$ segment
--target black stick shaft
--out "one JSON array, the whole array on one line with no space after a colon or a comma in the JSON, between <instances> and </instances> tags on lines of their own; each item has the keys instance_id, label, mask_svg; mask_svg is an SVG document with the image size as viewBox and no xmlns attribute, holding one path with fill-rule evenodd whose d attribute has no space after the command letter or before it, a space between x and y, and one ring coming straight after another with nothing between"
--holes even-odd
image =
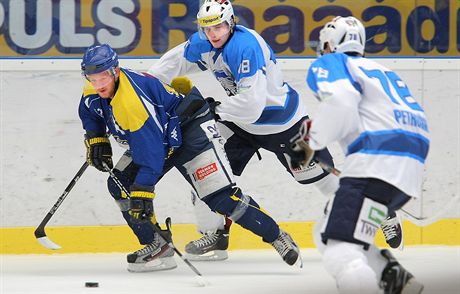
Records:
<instances>
[{"instance_id":1,"label":"black stick shaft","mask_svg":"<svg viewBox=\"0 0 460 294\"><path fill-rule=\"evenodd\" d=\"M40 224L35 231L34 235L35 233L36 238L38 238L46 236L45 232L44 230L46 225L59 207L65 199L76 183L85 171L87 168L89 164L85 161L84 163L65 189L61 196L60 196L56 202L44 218Z\"/></svg>"}]
</instances>

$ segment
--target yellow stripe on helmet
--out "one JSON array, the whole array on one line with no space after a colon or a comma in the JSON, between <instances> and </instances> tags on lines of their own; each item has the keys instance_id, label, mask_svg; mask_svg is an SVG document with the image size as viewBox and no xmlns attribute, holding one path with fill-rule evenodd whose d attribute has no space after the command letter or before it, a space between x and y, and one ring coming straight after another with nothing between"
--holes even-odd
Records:
<instances>
[{"instance_id":1,"label":"yellow stripe on helmet","mask_svg":"<svg viewBox=\"0 0 460 294\"><path fill-rule=\"evenodd\" d=\"M214 16L210 16L199 18L198 20L198 24L202 27L212 26L213 25L220 24L222 21L221 17L218 15L212 15Z\"/></svg>"}]
</instances>

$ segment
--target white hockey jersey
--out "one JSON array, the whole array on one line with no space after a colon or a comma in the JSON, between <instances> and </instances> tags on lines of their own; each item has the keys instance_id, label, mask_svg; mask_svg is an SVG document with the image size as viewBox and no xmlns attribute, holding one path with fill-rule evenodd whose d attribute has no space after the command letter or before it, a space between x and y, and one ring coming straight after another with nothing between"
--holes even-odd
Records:
<instances>
[{"instance_id":1,"label":"white hockey jersey","mask_svg":"<svg viewBox=\"0 0 460 294\"><path fill-rule=\"evenodd\" d=\"M249 133L261 135L278 133L287 130L303 117L307 115L306 108L296 91L284 82L282 73L272 50L259 34L242 26L236 25L234 32L223 48L217 49L213 48L209 41L201 39L198 33L193 34L188 41L175 47L163 55L158 62L149 69L149 73L166 83L170 83L174 77L188 74L202 70L211 70L227 93L228 97L214 97L223 103L216 107L216 112L223 120L233 122Z\"/></svg>"},{"instance_id":2,"label":"white hockey jersey","mask_svg":"<svg viewBox=\"0 0 460 294\"><path fill-rule=\"evenodd\" d=\"M428 126L424 111L414 99L406 85L396 73L373 61L362 57L351 57L341 53L332 53L318 58L310 67L307 78L307 84L321 102L313 121L310 133L310 146L316 151L337 140L342 147L346 156L341 177L368 177L380 179L393 185L412 197L419 197L422 189L422 175L429 148Z\"/></svg>"}]
</instances>

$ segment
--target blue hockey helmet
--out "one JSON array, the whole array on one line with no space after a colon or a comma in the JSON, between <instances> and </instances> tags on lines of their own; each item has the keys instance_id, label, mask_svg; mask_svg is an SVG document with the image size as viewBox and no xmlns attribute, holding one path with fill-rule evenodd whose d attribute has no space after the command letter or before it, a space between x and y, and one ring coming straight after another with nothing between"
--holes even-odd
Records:
<instances>
[{"instance_id":1,"label":"blue hockey helmet","mask_svg":"<svg viewBox=\"0 0 460 294\"><path fill-rule=\"evenodd\" d=\"M85 75L96 74L110 69L114 70L113 69L118 66L118 56L116 52L107 44L100 45L94 45L88 48L84 54L82 59L81 66L82 73Z\"/></svg>"}]
</instances>

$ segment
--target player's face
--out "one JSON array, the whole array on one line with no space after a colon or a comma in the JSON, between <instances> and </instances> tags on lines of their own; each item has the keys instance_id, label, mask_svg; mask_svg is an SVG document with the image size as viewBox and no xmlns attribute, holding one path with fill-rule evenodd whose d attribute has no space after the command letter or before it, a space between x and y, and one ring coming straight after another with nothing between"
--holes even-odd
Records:
<instances>
[{"instance_id":1,"label":"player's face","mask_svg":"<svg viewBox=\"0 0 460 294\"><path fill-rule=\"evenodd\" d=\"M228 22L224 22L213 26L203 28L204 31L207 37L211 44L214 48L220 48L225 44L228 39L230 35L230 28Z\"/></svg>"},{"instance_id":2,"label":"player's face","mask_svg":"<svg viewBox=\"0 0 460 294\"><path fill-rule=\"evenodd\" d=\"M328 54L332 52L330 48L329 43L326 43L325 49L323 51L323 55Z\"/></svg>"},{"instance_id":3,"label":"player's face","mask_svg":"<svg viewBox=\"0 0 460 294\"><path fill-rule=\"evenodd\" d=\"M86 75L87 80L91 83L98 94L102 98L112 98L115 93L115 86L116 76L118 76L119 70L117 67L115 77L110 70L99 73L88 75Z\"/></svg>"}]
</instances>

